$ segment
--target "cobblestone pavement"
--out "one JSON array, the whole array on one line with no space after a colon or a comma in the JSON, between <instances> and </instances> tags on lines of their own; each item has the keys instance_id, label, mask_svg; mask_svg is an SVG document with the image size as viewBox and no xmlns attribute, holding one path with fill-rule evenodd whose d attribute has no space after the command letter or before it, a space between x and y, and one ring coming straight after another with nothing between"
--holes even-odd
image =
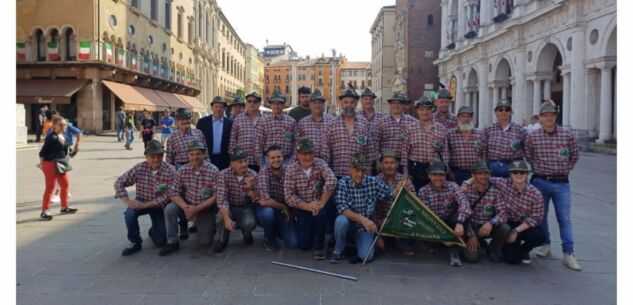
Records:
<instances>
[{"instance_id":1,"label":"cobblestone pavement","mask_svg":"<svg viewBox=\"0 0 633 305\"><path fill-rule=\"evenodd\" d=\"M616 303L616 157L590 153L583 154L572 176L573 206L572 217L576 243L576 255L583 268L583 272L574 272L561 265L562 255L554 213L549 216L552 230L553 256L546 259L535 258L531 266L511 266L484 261L457 268L448 266L447 253L431 254L419 248L415 256L407 257L395 250L379 255L374 263L363 266L344 263L336 266L311 260L311 253L284 249L274 253L264 252L261 228L257 232L255 245L247 249L241 243L241 238L234 237L228 249L220 255L195 249L195 239L181 243L181 251L168 257L159 257L145 234L150 220L142 218L141 227L145 241L143 251L131 257L121 257L120 252L127 244L123 219L123 205L113 198L113 181L133 164L142 160L142 142L135 142L133 151L127 151L114 138L87 136L81 140L81 151L73 161L74 170L71 175L72 204L80 210L76 215L56 216L52 222L38 222L44 183L42 174L36 167L38 149L17 150L17 304L268 304L608 304ZM313 267L359 277L358 283L272 265L273 260ZM59 212L57 203L50 211Z\"/></svg>"}]
</instances>

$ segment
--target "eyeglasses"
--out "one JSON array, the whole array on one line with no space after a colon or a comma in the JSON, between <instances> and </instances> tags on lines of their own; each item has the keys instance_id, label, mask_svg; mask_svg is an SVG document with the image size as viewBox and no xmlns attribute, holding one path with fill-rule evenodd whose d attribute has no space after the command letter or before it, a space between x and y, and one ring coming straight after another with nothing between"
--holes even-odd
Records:
<instances>
[{"instance_id":1,"label":"eyeglasses","mask_svg":"<svg viewBox=\"0 0 633 305\"><path fill-rule=\"evenodd\" d=\"M510 174L517 175L527 175L527 172L519 171L512 171L514 172L510 172Z\"/></svg>"},{"instance_id":2,"label":"eyeglasses","mask_svg":"<svg viewBox=\"0 0 633 305\"><path fill-rule=\"evenodd\" d=\"M500 108L496 110L499 112L511 112L511 109L507 108Z\"/></svg>"}]
</instances>

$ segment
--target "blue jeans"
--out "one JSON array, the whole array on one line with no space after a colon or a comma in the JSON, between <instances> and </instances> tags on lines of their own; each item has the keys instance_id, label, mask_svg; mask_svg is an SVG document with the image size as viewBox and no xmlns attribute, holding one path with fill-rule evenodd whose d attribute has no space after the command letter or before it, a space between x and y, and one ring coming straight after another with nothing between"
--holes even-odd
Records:
<instances>
[{"instance_id":1,"label":"blue jeans","mask_svg":"<svg viewBox=\"0 0 633 305\"><path fill-rule=\"evenodd\" d=\"M126 145L124 145L128 148L132 146L131 145L133 142L135 138L135 131L133 130L128 130L124 133L126 133Z\"/></svg>"},{"instance_id":2,"label":"blue jeans","mask_svg":"<svg viewBox=\"0 0 633 305\"><path fill-rule=\"evenodd\" d=\"M459 168L453 167L451 167L451 170L454 175L455 179L455 181L460 187L463 182L471 178L471 172L467 170L463 170Z\"/></svg>"},{"instance_id":3,"label":"blue jeans","mask_svg":"<svg viewBox=\"0 0 633 305\"><path fill-rule=\"evenodd\" d=\"M504 163L506 162L494 161L489 161L488 164L489 169L490 167L491 174L490 172L491 177L509 178L509 174L510 162Z\"/></svg>"},{"instance_id":4,"label":"blue jeans","mask_svg":"<svg viewBox=\"0 0 633 305\"><path fill-rule=\"evenodd\" d=\"M371 247L376 234L368 232L359 224L354 222L350 224L350 220L343 214L336 216L334 233L335 235L336 243L334 251L341 254L345 249L346 243L348 236L352 236L357 249L357 255L360 259L364 259L367 255L368 257L367 261L373 261L374 249Z\"/></svg>"},{"instance_id":5,"label":"blue jeans","mask_svg":"<svg viewBox=\"0 0 633 305\"><path fill-rule=\"evenodd\" d=\"M540 178L535 178L530 182L543 194L545 211L544 218L541 226L545 236L545 244L550 244L550 236L548 223L547 219L550 199L552 200L555 210L557 220L559 225L560 235L562 243L563 252L569 254L574 253L573 244L573 238L571 220L571 195L569 183L557 183L549 182Z\"/></svg>"},{"instance_id":6,"label":"blue jeans","mask_svg":"<svg viewBox=\"0 0 633 305\"><path fill-rule=\"evenodd\" d=\"M309 212L297 209L294 211L296 218L295 226L297 238L297 246L302 250L306 251L311 249L314 247L315 250L325 250L325 236L327 228L330 206L334 203L328 202L324 208L320 212L317 216L314 216Z\"/></svg>"},{"instance_id":7,"label":"blue jeans","mask_svg":"<svg viewBox=\"0 0 633 305\"><path fill-rule=\"evenodd\" d=\"M166 231L163 210L158 208L152 208L137 210L127 208L124 213L124 218L127 229L127 237L130 242L135 243L142 243L142 239L140 235L140 229L138 219L139 216L149 214L152 224L149 233L150 238L156 246L161 247L166 243Z\"/></svg>"},{"instance_id":8,"label":"blue jeans","mask_svg":"<svg viewBox=\"0 0 633 305\"><path fill-rule=\"evenodd\" d=\"M121 141L123 138L122 134L123 130L122 125L118 124L117 124L115 128L116 129L117 141Z\"/></svg>"},{"instance_id":9,"label":"blue jeans","mask_svg":"<svg viewBox=\"0 0 633 305\"><path fill-rule=\"evenodd\" d=\"M283 214L279 211L271 207L263 207L257 204L256 209L256 215L259 223L264 229L264 235L266 240L273 243L278 235L283 240L287 248L297 248L297 237L293 220L289 223L286 222Z\"/></svg>"}]
</instances>

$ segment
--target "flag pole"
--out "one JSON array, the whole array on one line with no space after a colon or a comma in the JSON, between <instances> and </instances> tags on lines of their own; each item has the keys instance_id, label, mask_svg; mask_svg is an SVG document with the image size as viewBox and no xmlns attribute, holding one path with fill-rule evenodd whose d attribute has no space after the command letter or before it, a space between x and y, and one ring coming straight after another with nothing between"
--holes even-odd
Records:
<instances>
[{"instance_id":1,"label":"flag pole","mask_svg":"<svg viewBox=\"0 0 633 305\"><path fill-rule=\"evenodd\" d=\"M389 210L384 220L371 245L370 249L364 257L362 265L365 265L370 253L373 249L377 240L382 232L387 220L389 219L389 216L395 204L396 199L399 197L404 188L404 184L405 184L407 180L405 178L400 184L398 193L394 199L394 201Z\"/></svg>"}]
</instances>

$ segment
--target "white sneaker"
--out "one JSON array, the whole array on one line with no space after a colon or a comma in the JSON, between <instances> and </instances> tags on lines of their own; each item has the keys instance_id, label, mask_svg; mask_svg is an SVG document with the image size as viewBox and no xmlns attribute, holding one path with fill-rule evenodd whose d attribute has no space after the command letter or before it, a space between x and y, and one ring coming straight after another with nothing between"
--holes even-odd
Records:
<instances>
[{"instance_id":1,"label":"white sneaker","mask_svg":"<svg viewBox=\"0 0 633 305\"><path fill-rule=\"evenodd\" d=\"M544 244L546 245L541 246L539 250L539 251L536 252L536 255L541 258L543 258L547 257L551 255L551 248L549 244Z\"/></svg>"},{"instance_id":2,"label":"white sneaker","mask_svg":"<svg viewBox=\"0 0 633 305\"><path fill-rule=\"evenodd\" d=\"M61 201L60 196L58 195L53 195L51 199L51 203L60 203Z\"/></svg>"},{"instance_id":3,"label":"white sneaker","mask_svg":"<svg viewBox=\"0 0 633 305\"><path fill-rule=\"evenodd\" d=\"M565 266L575 271L581 271L581 267L578 263L573 254L566 254L568 253L564 254L563 263Z\"/></svg>"}]
</instances>

